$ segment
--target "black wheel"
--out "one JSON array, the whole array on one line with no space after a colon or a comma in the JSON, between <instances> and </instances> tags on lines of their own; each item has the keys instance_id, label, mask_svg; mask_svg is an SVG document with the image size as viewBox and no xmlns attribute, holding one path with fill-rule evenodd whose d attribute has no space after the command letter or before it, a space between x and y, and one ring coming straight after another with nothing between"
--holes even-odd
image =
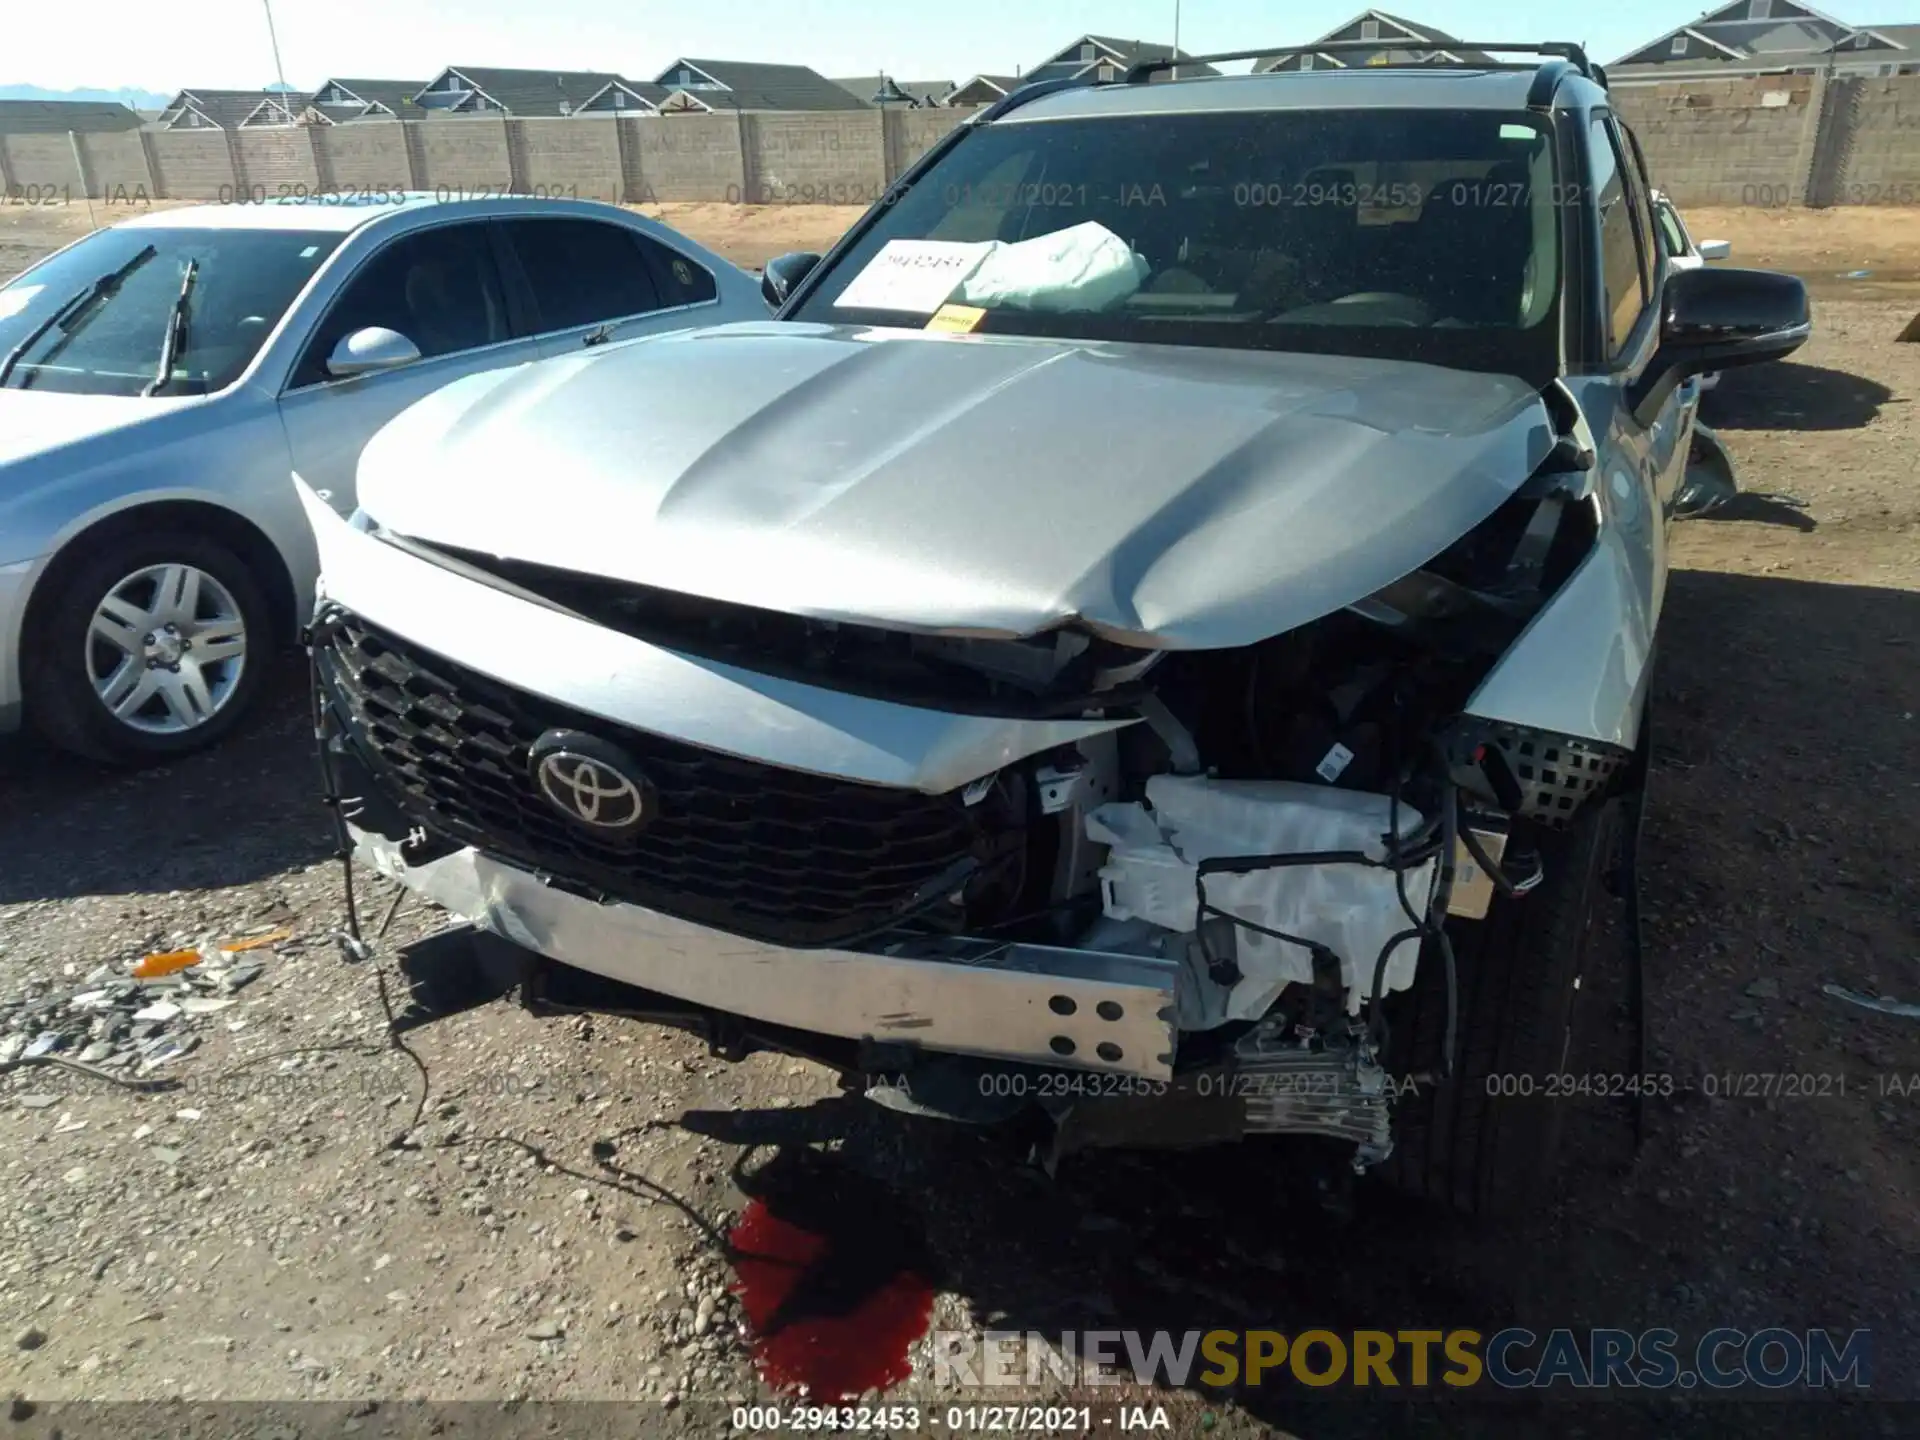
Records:
<instances>
[{"instance_id":1,"label":"black wheel","mask_svg":"<svg viewBox=\"0 0 1920 1440\"><path fill-rule=\"evenodd\" d=\"M1621 801L1592 802L1564 831L1518 835L1541 851L1546 877L1532 893L1512 900L1497 894L1485 920L1449 923L1456 961L1459 1010L1454 1076L1443 1084L1420 1082L1395 1104L1395 1149L1379 1173L1396 1187L1469 1216L1504 1219L1542 1202L1555 1176L1565 1115L1580 1093L1554 1078L1566 1076L1583 976L1627 960L1614 876L1623 836ZM1445 968L1439 952L1430 945L1421 958L1414 987L1389 1004L1389 1067L1398 1078L1438 1072L1445 1026Z\"/></svg>"},{"instance_id":2,"label":"black wheel","mask_svg":"<svg viewBox=\"0 0 1920 1440\"><path fill-rule=\"evenodd\" d=\"M27 713L37 728L57 747L106 763L131 766L170 760L213 744L237 725L257 695L275 648L271 611L250 569L227 547L186 530L116 536L58 578L44 604L36 604L24 679Z\"/></svg>"}]
</instances>

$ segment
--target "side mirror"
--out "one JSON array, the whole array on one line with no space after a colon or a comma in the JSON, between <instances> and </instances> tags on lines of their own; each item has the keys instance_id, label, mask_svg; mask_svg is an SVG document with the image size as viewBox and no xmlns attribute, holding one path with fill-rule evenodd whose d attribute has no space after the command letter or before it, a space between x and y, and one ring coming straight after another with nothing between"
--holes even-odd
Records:
<instances>
[{"instance_id":1,"label":"side mirror","mask_svg":"<svg viewBox=\"0 0 1920 1440\"><path fill-rule=\"evenodd\" d=\"M779 309L792 291L820 262L821 255L810 252L790 252L779 256L768 262L763 273L761 285L762 293L770 308Z\"/></svg>"},{"instance_id":2,"label":"side mirror","mask_svg":"<svg viewBox=\"0 0 1920 1440\"><path fill-rule=\"evenodd\" d=\"M392 369L418 361L422 354L412 341L396 331L376 326L355 331L340 340L326 362L326 370L333 378L345 378Z\"/></svg>"},{"instance_id":3,"label":"side mirror","mask_svg":"<svg viewBox=\"0 0 1920 1440\"><path fill-rule=\"evenodd\" d=\"M1703 260L1710 262L1726 260L1731 254L1731 241L1715 239L1699 242L1696 247Z\"/></svg>"},{"instance_id":4,"label":"side mirror","mask_svg":"<svg viewBox=\"0 0 1920 1440\"><path fill-rule=\"evenodd\" d=\"M1811 334L1811 318L1806 288L1798 278L1773 271L1703 267L1667 275L1663 286L1660 342L1631 396L1635 415L1642 425L1650 425L1668 396L1682 381L1699 374L1780 359L1798 349Z\"/></svg>"}]
</instances>

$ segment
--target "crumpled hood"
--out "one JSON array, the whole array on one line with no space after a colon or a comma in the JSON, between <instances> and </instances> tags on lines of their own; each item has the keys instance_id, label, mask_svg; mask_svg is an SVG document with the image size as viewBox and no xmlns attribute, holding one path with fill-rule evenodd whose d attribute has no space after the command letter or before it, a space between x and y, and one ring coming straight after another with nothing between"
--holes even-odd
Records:
<instances>
[{"instance_id":1,"label":"crumpled hood","mask_svg":"<svg viewBox=\"0 0 1920 1440\"><path fill-rule=\"evenodd\" d=\"M124 396L74 394L40 390L8 388L0 391L0 466L31 459L157 419L181 408L205 403L200 397L147 398Z\"/></svg>"},{"instance_id":2,"label":"crumpled hood","mask_svg":"<svg viewBox=\"0 0 1920 1440\"><path fill-rule=\"evenodd\" d=\"M1115 638L1177 649L1248 644L1352 603L1422 564L1493 511L1543 460L1553 438L1544 404L1522 380L1378 359L987 337L947 338L893 330L753 322L635 342L459 381L396 418L363 452L359 503L383 527L431 542L799 615L918 629L1023 636L1074 618Z\"/></svg>"}]
</instances>

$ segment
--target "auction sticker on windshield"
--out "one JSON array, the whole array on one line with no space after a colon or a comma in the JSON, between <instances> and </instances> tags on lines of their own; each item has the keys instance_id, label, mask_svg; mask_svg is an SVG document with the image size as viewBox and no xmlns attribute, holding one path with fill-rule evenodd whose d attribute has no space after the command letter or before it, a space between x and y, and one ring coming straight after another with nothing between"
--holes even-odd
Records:
<instances>
[{"instance_id":1,"label":"auction sticker on windshield","mask_svg":"<svg viewBox=\"0 0 1920 1440\"><path fill-rule=\"evenodd\" d=\"M834 303L836 308L882 310L932 315L997 245L998 241L962 242L897 239L889 241L846 287Z\"/></svg>"}]
</instances>

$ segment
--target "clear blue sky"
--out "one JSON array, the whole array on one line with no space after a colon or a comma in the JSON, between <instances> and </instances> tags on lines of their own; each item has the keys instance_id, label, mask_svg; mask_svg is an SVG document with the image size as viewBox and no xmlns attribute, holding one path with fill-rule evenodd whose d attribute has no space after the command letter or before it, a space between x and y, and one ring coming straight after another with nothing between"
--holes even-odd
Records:
<instances>
[{"instance_id":1,"label":"clear blue sky","mask_svg":"<svg viewBox=\"0 0 1920 1440\"><path fill-rule=\"evenodd\" d=\"M331 74L412 79L456 63L608 70L645 78L679 55L805 63L827 74L891 73L902 78L952 78L1029 68L1083 32L1170 42L1175 24L1170 0L673 0L271 0L287 77L296 88L312 87ZM59 88L136 86L168 92L186 85L248 89L272 82L273 70L261 0L11 0L0 80ZM1472 39L1579 39L1605 61L1703 12L1700 0L1609 0L1579 4L1533 0L1405 0L1392 11ZM1364 8L1352 0L1181 0L1180 40L1189 52L1310 41ZM1841 7L1840 18L1864 22L1886 17Z\"/></svg>"}]
</instances>

